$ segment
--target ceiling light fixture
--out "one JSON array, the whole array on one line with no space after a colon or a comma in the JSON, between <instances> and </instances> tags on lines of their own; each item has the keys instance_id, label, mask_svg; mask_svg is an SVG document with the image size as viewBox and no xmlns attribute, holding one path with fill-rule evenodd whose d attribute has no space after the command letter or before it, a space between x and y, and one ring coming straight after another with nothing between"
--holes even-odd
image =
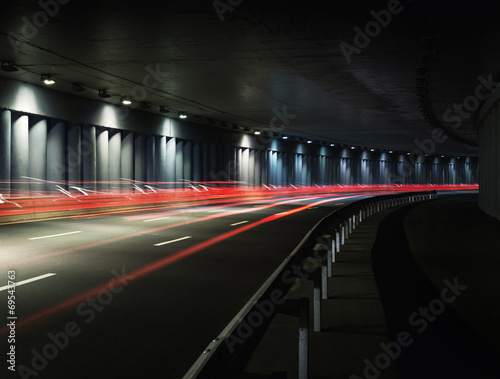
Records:
<instances>
[{"instance_id":1,"label":"ceiling light fixture","mask_svg":"<svg viewBox=\"0 0 500 379\"><path fill-rule=\"evenodd\" d=\"M282 139L286 140L287 138L288 140L288 136L283 136Z\"/></svg>"},{"instance_id":2,"label":"ceiling light fixture","mask_svg":"<svg viewBox=\"0 0 500 379\"><path fill-rule=\"evenodd\" d=\"M106 90L99 90L98 92L98 96L101 98L108 98L112 96L108 94Z\"/></svg>"},{"instance_id":3,"label":"ceiling light fixture","mask_svg":"<svg viewBox=\"0 0 500 379\"><path fill-rule=\"evenodd\" d=\"M258 130L255 130L254 133L255 135L259 135L262 133Z\"/></svg>"},{"instance_id":4,"label":"ceiling light fixture","mask_svg":"<svg viewBox=\"0 0 500 379\"><path fill-rule=\"evenodd\" d=\"M372 149L369 150L372 152L374 152L376 150L372 148Z\"/></svg>"},{"instance_id":5,"label":"ceiling light fixture","mask_svg":"<svg viewBox=\"0 0 500 379\"><path fill-rule=\"evenodd\" d=\"M351 149L354 150L356 148L353 146L351 146Z\"/></svg>"},{"instance_id":6,"label":"ceiling light fixture","mask_svg":"<svg viewBox=\"0 0 500 379\"><path fill-rule=\"evenodd\" d=\"M307 143L310 144L312 143L312 140L307 140Z\"/></svg>"},{"instance_id":7,"label":"ceiling light fixture","mask_svg":"<svg viewBox=\"0 0 500 379\"><path fill-rule=\"evenodd\" d=\"M179 118L183 119L187 118L187 115L183 112L179 112Z\"/></svg>"},{"instance_id":8,"label":"ceiling light fixture","mask_svg":"<svg viewBox=\"0 0 500 379\"><path fill-rule=\"evenodd\" d=\"M1 68L3 71L10 72L14 72L19 70L15 65L13 62L8 62L2 61Z\"/></svg>"},{"instance_id":9,"label":"ceiling light fixture","mask_svg":"<svg viewBox=\"0 0 500 379\"><path fill-rule=\"evenodd\" d=\"M336 145L332 143L331 142L330 146L333 147Z\"/></svg>"},{"instance_id":10,"label":"ceiling light fixture","mask_svg":"<svg viewBox=\"0 0 500 379\"><path fill-rule=\"evenodd\" d=\"M125 97L122 97L121 102L124 105L128 105L132 104L132 102L129 98Z\"/></svg>"},{"instance_id":11,"label":"ceiling light fixture","mask_svg":"<svg viewBox=\"0 0 500 379\"><path fill-rule=\"evenodd\" d=\"M55 84L55 81L50 75L46 74L42 74L41 79L44 83L44 84L49 85Z\"/></svg>"}]
</instances>

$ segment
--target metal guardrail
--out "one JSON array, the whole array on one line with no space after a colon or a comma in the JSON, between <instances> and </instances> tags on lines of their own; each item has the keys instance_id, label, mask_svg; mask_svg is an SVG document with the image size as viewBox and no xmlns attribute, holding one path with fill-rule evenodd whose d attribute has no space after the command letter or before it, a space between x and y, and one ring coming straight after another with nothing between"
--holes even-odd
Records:
<instances>
[{"instance_id":1,"label":"metal guardrail","mask_svg":"<svg viewBox=\"0 0 500 379\"><path fill-rule=\"evenodd\" d=\"M377 196L360 200L346 205L320 220L307 234L297 246L225 328L207 347L182 379L234 379L239 377L271 322L276 311L285 305L285 296L299 276L301 270L311 273L314 281L314 291L312 301L301 299L294 304L299 320L299 379L306 379L308 375L308 355L309 307L311 302L313 309L313 331L321 331L321 299L327 297L326 288L327 277L332 276L332 267L335 260L335 253L340 251L341 246L360 222L377 212L395 206L437 198L437 191L426 191Z\"/></svg>"}]
</instances>

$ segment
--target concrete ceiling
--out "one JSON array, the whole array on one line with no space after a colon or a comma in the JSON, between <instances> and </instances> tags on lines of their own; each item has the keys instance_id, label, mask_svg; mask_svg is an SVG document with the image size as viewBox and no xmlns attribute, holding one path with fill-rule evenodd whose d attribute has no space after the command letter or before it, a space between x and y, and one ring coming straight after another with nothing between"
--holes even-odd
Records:
<instances>
[{"instance_id":1,"label":"concrete ceiling","mask_svg":"<svg viewBox=\"0 0 500 379\"><path fill-rule=\"evenodd\" d=\"M436 154L477 155L476 114L489 88L475 89L484 81L495 80L499 73L499 27L494 10L488 2L463 3L458 2L400 1L340 1L314 2L230 0L136 1L68 1L11 1L4 5L0 17L0 60L14 62L20 70L15 72L0 71L0 75L41 86L40 73L52 74L57 81L52 89L109 102L117 102L120 96L131 96L153 106L145 111L158 113L158 106L164 106L171 111L166 116L176 117L179 110L188 113L191 121L209 125L255 129L269 129L274 122L275 132L322 141L404 151L419 149L418 142L429 139L436 128L443 128L449 137L445 142L436 144ZM386 26L375 29L373 11L377 12L395 10ZM356 27L365 30L370 25L373 38L364 46L355 43ZM343 42L359 49L347 58L340 47ZM97 98L97 89L104 89L114 96L108 99ZM71 83L79 83L87 90L75 93ZM452 108L465 104L466 109Z\"/></svg>"}]
</instances>

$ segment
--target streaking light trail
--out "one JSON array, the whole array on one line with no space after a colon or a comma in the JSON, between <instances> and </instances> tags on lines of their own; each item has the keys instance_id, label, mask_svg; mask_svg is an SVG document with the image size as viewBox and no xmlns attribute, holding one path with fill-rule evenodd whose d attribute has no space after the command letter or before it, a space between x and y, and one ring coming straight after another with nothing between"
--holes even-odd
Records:
<instances>
[{"instance_id":1,"label":"streaking light trail","mask_svg":"<svg viewBox=\"0 0 500 379\"><path fill-rule=\"evenodd\" d=\"M278 214L266 217L258 221L248 224L211 238L203 242L194 245L162 259L135 270L119 279L115 279L59 304L17 322L17 327L23 327L69 308L76 306L88 297L92 297L111 286L118 286L121 280L125 280L131 282L165 267L214 245L249 230L289 215L295 214L310 208L316 206L329 202L348 199L356 196L352 196L324 198L306 205ZM8 332L8 328L2 328L0 331L0 337ZM291 202L290 200L285 203Z\"/></svg>"}]
</instances>

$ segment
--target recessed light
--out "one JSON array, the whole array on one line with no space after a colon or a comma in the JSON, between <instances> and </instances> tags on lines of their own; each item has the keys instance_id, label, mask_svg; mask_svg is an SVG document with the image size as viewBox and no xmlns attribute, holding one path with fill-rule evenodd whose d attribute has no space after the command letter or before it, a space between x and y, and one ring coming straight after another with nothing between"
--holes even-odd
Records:
<instances>
[{"instance_id":1,"label":"recessed light","mask_svg":"<svg viewBox=\"0 0 500 379\"><path fill-rule=\"evenodd\" d=\"M183 119L187 118L187 116L184 112L180 112L178 113L179 117L179 118Z\"/></svg>"},{"instance_id":2,"label":"recessed light","mask_svg":"<svg viewBox=\"0 0 500 379\"><path fill-rule=\"evenodd\" d=\"M15 65L13 62L8 62L2 61L1 68L3 71L10 72L14 72L19 70Z\"/></svg>"},{"instance_id":3,"label":"recessed light","mask_svg":"<svg viewBox=\"0 0 500 379\"><path fill-rule=\"evenodd\" d=\"M332 143L331 142L330 146L333 147L336 145Z\"/></svg>"},{"instance_id":4,"label":"recessed light","mask_svg":"<svg viewBox=\"0 0 500 379\"><path fill-rule=\"evenodd\" d=\"M282 139L286 139L284 140L288 139L288 136L283 136Z\"/></svg>"},{"instance_id":5,"label":"recessed light","mask_svg":"<svg viewBox=\"0 0 500 379\"><path fill-rule=\"evenodd\" d=\"M355 147L353 146L351 146L351 149L355 149Z\"/></svg>"},{"instance_id":6,"label":"recessed light","mask_svg":"<svg viewBox=\"0 0 500 379\"><path fill-rule=\"evenodd\" d=\"M44 74L41 76L41 80L45 83L43 84L50 85L55 84L55 80L49 75L48 74Z\"/></svg>"},{"instance_id":7,"label":"recessed light","mask_svg":"<svg viewBox=\"0 0 500 379\"><path fill-rule=\"evenodd\" d=\"M255 135L259 135L262 133L258 130L255 130L254 133Z\"/></svg>"},{"instance_id":8,"label":"recessed light","mask_svg":"<svg viewBox=\"0 0 500 379\"><path fill-rule=\"evenodd\" d=\"M307 140L307 143L310 144L314 141L311 140Z\"/></svg>"},{"instance_id":9,"label":"recessed light","mask_svg":"<svg viewBox=\"0 0 500 379\"><path fill-rule=\"evenodd\" d=\"M125 97L122 97L121 102L121 103L125 105L129 105L133 103L132 102L129 98Z\"/></svg>"}]
</instances>

